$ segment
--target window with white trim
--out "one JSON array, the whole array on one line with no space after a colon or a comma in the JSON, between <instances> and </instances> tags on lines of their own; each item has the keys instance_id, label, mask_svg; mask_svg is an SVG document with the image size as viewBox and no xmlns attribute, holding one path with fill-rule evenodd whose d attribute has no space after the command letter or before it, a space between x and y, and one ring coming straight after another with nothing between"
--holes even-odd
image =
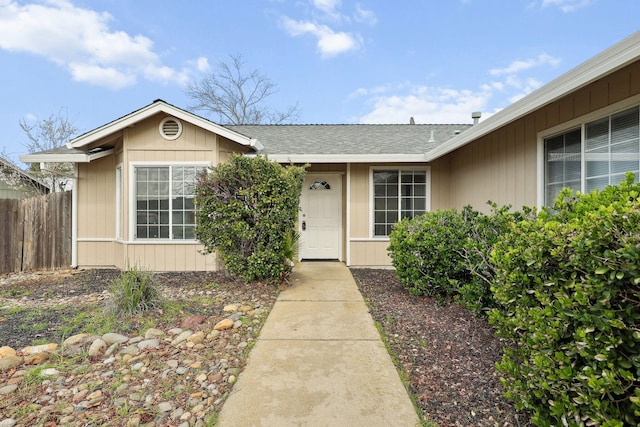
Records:
<instances>
[{"instance_id":1,"label":"window with white trim","mask_svg":"<svg viewBox=\"0 0 640 427\"><path fill-rule=\"evenodd\" d=\"M584 124L579 128L544 140L545 182L545 205L551 206L562 188L566 187L586 193L620 183L625 179L625 173L633 172L638 180L640 173L640 107L635 107Z\"/></svg>"},{"instance_id":2,"label":"window with white trim","mask_svg":"<svg viewBox=\"0 0 640 427\"><path fill-rule=\"evenodd\" d=\"M427 170L385 170L373 170L373 236L382 237L389 235L394 225L402 218L410 218L427 212Z\"/></svg>"},{"instance_id":3,"label":"window with white trim","mask_svg":"<svg viewBox=\"0 0 640 427\"><path fill-rule=\"evenodd\" d=\"M173 165L169 166L136 166L134 171L135 177L135 196L136 200L135 231L135 239L145 239L194 240L195 236L194 232L196 212L194 201L196 180L197 174L206 168L204 166Z\"/></svg>"}]
</instances>

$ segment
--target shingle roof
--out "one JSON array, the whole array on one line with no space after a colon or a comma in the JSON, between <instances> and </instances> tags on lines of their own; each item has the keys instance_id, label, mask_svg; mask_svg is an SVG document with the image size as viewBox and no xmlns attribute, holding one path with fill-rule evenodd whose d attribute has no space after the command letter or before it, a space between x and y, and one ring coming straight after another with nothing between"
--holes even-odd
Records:
<instances>
[{"instance_id":1,"label":"shingle roof","mask_svg":"<svg viewBox=\"0 0 640 427\"><path fill-rule=\"evenodd\" d=\"M225 125L229 129L260 141L265 148L259 154L296 155L300 154L311 155L330 155L343 154L348 155L371 154L424 154L472 126L468 124L316 124L312 125Z\"/></svg>"}]
</instances>

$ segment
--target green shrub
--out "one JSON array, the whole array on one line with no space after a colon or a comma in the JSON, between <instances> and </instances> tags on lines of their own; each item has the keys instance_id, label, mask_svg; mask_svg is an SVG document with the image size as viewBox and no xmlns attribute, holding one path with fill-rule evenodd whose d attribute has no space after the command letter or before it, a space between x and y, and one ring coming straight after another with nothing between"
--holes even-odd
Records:
<instances>
[{"instance_id":1,"label":"green shrub","mask_svg":"<svg viewBox=\"0 0 640 427\"><path fill-rule=\"evenodd\" d=\"M479 213L466 206L462 212L451 210L429 212L411 219L402 219L394 228L390 236L389 252L398 277L411 294L415 295L444 296L452 296L456 294L460 283L467 283L471 280L470 272L462 255L463 248L473 222Z\"/></svg>"},{"instance_id":2,"label":"green shrub","mask_svg":"<svg viewBox=\"0 0 640 427\"><path fill-rule=\"evenodd\" d=\"M569 190L563 190L551 210L543 209L537 217L512 223L511 230L496 243L491 260L495 268L494 296L503 309L491 311L490 320L502 337L511 338L513 345L505 348L503 359L496 367L507 377L503 380L507 396L514 400L518 408L531 411L536 425L600 425L611 426L638 425L640 421L640 236L640 184L634 184L632 175L620 185L586 195L574 194Z\"/></svg>"},{"instance_id":3,"label":"green shrub","mask_svg":"<svg viewBox=\"0 0 640 427\"><path fill-rule=\"evenodd\" d=\"M196 189L197 223L195 235L205 248L205 252L216 252L229 273L248 281L255 280L275 281L283 278L291 270L287 258L291 254L287 244L297 220L302 182L305 168L293 166L284 167L261 157L246 157L237 155L228 162L218 165L211 173L200 175Z\"/></svg>"},{"instance_id":4,"label":"green shrub","mask_svg":"<svg viewBox=\"0 0 640 427\"><path fill-rule=\"evenodd\" d=\"M110 313L119 314L137 314L150 309L160 308L162 301L161 294L154 284L153 279L153 273L146 270L135 267L124 271L112 282L110 289L111 297L108 301L105 310Z\"/></svg>"},{"instance_id":5,"label":"green shrub","mask_svg":"<svg viewBox=\"0 0 640 427\"><path fill-rule=\"evenodd\" d=\"M533 214L531 209L526 207L522 211L510 212L511 206L498 207L494 202L487 202L491 207L491 215L480 214L474 215L469 228L468 234L462 248L462 256L470 273L470 279L466 282L460 283L458 291L458 300L463 306L476 314L485 314L490 309L498 306L491 290L491 286L494 280L495 271L490 259L493 247L502 235L509 231L510 223L520 221Z\"/></svg>"}]
</instances>

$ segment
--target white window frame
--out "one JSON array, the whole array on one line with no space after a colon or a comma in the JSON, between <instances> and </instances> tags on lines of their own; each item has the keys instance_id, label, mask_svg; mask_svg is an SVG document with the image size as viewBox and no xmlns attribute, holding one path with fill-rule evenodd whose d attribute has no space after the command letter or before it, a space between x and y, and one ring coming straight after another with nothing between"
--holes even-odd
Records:
<instances>
[{"instance_id":1,"label":"white window frame","mask_svg":"<svg viewBox=\"0 0 640 427\"><path fill-rule=\"evenodd\" d=\"M207 168L211 166L211 162L193 161L187 161L183 162L131 162L129 165L129 222L129 241L137 243L148 244L190 244L197 243L197 239L182 239L162 238L136 238L136 227L137 223L136 216L137 209L136 196L136 176L135 172L137 167L157 167L188 166L203 167Z\"/></svg>"},{"instance_id":2,"label":"white window frame","mask_svg":"<svg viewBox=\"0 0 640 427\"><path fill-rule=\"evenodd\" d=\"M537 165L537 205L539 209L545 206L546 181L545 140L571 131L580 128L581 134L581 170L580 174L581 184L581 192L584 192L585 186L585 147L586 125L600 119L611 116L629 109L640 106L640 95L637 95L610 105L582 116L545 130L538 133L537 138Z\"/></svg>"},{"instance_id":3,"label":"white window frame","mask_svg":"<svg viewBox=\"0 0 640 427\"><path fill-rule=\"evenodd\" d=\"M389 236L379 236L375 235L375 194L374 171L398 171L399 173L403 171L425 171L425 212L431 211L431 170L430 166L410 166L406 165L400 166L378 165L378 166L369 166L369 238L375 240L389 240ZM398 204L400 210L401 203ZM397 195L400 199L401 194ZM398 217L400 220L400 211Z\"/></svg>"}]
</instances>

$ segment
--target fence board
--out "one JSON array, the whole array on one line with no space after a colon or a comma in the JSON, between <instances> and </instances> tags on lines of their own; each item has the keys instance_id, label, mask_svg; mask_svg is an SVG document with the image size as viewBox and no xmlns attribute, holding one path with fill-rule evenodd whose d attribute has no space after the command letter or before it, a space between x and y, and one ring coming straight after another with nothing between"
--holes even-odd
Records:
<instances>
[{"instance_id":1,"label":"fence board","mask_svg":"<svg viewBox=\"0 0 640 427\"><path fill-rule=\"evenodd\" d=\"M69 266L71 262L71 192L61 192L18 200L0 199L0 273L36 270L50 270Z\"/></svg>"}]
</instances>

